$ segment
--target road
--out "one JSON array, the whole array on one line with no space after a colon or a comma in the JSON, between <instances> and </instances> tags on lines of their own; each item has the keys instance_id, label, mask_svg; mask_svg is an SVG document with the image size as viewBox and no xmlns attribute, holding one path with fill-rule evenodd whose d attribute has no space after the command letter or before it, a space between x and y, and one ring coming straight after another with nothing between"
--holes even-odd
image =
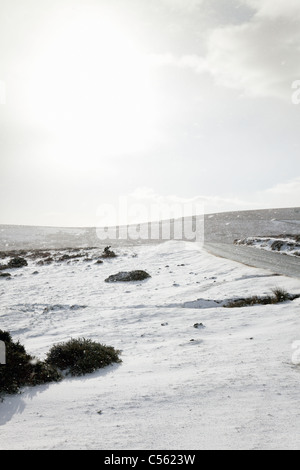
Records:
<instances>
[{"instance_id":1,"label":"road","mask_svg":"<svg viewBox=\"0 0 300 470\"><path fill-rule=\"evenodd\" d=\"M300 259L296 257L291 256L259 249L252 247L239 246L228 243L221 243L205 243L204 247L209 252L217 256L233 260L253 267L265 269L277 274L283 275L291 277L300 278Z\"/></svg>"}]
</instances>

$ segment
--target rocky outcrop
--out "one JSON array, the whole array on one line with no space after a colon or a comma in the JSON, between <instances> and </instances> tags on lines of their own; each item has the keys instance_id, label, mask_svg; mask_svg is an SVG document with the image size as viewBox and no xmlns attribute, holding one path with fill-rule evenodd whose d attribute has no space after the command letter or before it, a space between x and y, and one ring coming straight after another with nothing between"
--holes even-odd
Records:
<instances>
[{"instance_id":1,"label":"rocky outcrop","mask_svg":"<svg viewBox=\"0 0 300 470\"><path fill-rule=\"evenodd\" d=\"M136 271L124 272L120 272L114 275L109 276L105 281L110 283L117 282L127 282L142 281L151 277L148 273L142 270L134 270Z\"/></svg>"}]
</instances>

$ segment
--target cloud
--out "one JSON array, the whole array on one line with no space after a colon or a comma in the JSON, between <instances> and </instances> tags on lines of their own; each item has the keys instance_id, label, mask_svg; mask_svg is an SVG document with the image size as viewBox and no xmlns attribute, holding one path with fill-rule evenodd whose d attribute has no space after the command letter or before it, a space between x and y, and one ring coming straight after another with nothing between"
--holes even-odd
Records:
<instances>
[{"instance_id":1,"label":"cloud","mask_svg":"<svg viewBox=\"0 0 300 470\"><path fill-rule=\"evenodd\" d=\"M203 0L161 0L163 4L169 7L173 10L183 10L186 12L188 12L198 8L203 2Z\"/></svg>"},{"instance_id":2,"label":"cloud","mask_svg":"<svg viewBox=\"0 0 300 470\"><path fill-rule=\"evenodd\" d=\"M175 218L185 216L197 215L238 210L242 210L253 209L253 203L239 198L232 198L216 196L212 196L198 195L192 198L186 198L180 197L174 194L166 195L159 194L152 188L145 187L141 188L138 188L129 196L128 201L142 205L148 208L149 214L152 214L151 220L156 220L159 218L169 219L167 218ZM256 208L261 208L261 204L256 204Z\"/></svg>"},{"instance_id":3,"label":"cloud","mask_svg":"<svg viewBox=\"0 0 300 470\"><path fill-rule=\"evenodd\" d=\"M286 182L278 184L273 187L266 190L258 195L269 204L271 203L273 207L300 207L300 176Z\"/></svg>"},{"instance_id":4,"label":"cloud","mask_svg":"<svg viewBox=\"0 0 300 470\"><path fill-rule=\"evenodd\" d=\"M151 215L151 209L153 214L160 217L148 217L152 220L156 220L159 218L167 219L198 214L210 214L224 212L266 209L277 208L300 207L300 176L293 179L276 185L263 191L259 191L243 198L239 197L229 197L202 195L198 195L192 198L185 198L174 195L163 195L158 193L152 188L144 187L136 189L126 200L132 204L138 204L142 207L146 208L143 221L146 221L146 214Z\"/></svg>"},{"instance_id":5,"label":"cloud","mask_svg":"<svg viewBox=\"0 0 300 470\"><path fill-rule=\"evenodd\" d=\"M217 84L238 89L251 96L270 96L283 98L290 101L291 93L291 83L300 76L299 54L300 46L300 33L298 21L294 21L300 18L300 3L295 0L288 0L284 2L277 0L264 0L259 2L246 0L248 4L256 8L256 13L251 20L240 25L230 26L215 29L210 35L208 42L208 53L206 57L207 65Z\"/></svg>"},{"instance_id":6,"label":"cloud","mask_svg":"<svg viewBox=\"0 0 300 470\"><path fill-rule=\"evenodd\" d=\"M296 177L296 178L287 182L279 184L274 187L267 190L266 191L267 193L274 194L278 194L282 195L287 194L291 194L296 195L299 199L300 197L300 177Z\"/></svg>"},{"instance_id":7,"label":"cloud","mask_svg":"<svg viewBox=\"0 0 300 470\"><path fill-rule=\"evenodd\" d=\"M300 11L300 2L296 0L243 0L243 4L253 8L253 14L249 19L238 24L228 23L224 26L212 28L205 32L206 52L187 55L165 54L148 56L151 65L159 67L167 66L189 69L197 74L210 73L216 85L238 90L246 96L263 97L276 97L291 102L291 87L293 82L300 78L300 64L299 60L300 42L300 31L299 27Z\"/></svg>"},{"instance_id":8,"label":"cloud","mask_svg":"<svg viewBox=\"0 0 300 470\"><path fill-rule=\"evenodd\" d=\"M189 55L177 56L170 53L165 54L152 54L147 56L147 62L150 66L157 67L165 67L170 66L168 67L186 68L190 69L197 73L202 73L209 70L205 58L199 56L194 54Z\"/></svg>"},{"instance_id":9,"label":"cloud","mask_svg":"<svg viewBox=\"0 0 300 470\"><path fill-rule=\"evenodd\" d=\"M210 38L209 51L207 59L209 68L217 84L243 91L246 95L266 97L271 96L291 100L291 83L300 76L299 58L300 32L295 26L289 29L288 36L286 26L280 22L272 20L267 22L256 22L249 25L244 25L215 31Z\"/></svg>"},{"instance_id":10,"label":"cloud","mask_svg":"<svg viewBox=\"0 0 300 470\"><path fill-rule=\"evenodd\" d=\"M289 18L294 17L294 18L300 15L299 1L297 0L242 0L243 3L251 7L256 10L257 16L262 17L270 17L268 18L280 17L282 18L287 17Z\"/></svg>"},{"instance_id":11,"label":"cloud","mask_svg":"<svg viewBox=\"0 0 300 470\"><path fill-rule=\"evenodd\" d=\"M288 198L291 203L293 202L300 206L300 176L297 177L284 183L277 184L277 185L273 187L266 190L265 194L275 197L280 198Z\"/></svg>"}]
</instances>

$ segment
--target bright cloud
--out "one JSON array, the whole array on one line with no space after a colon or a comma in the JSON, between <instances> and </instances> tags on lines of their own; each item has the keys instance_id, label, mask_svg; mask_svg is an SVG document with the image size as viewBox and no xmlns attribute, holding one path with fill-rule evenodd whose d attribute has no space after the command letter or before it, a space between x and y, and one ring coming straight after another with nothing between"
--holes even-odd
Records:
<instances>
[{"instance_id":1,"label":"bright cloud","mask_svg":"<svg viewBox=\"0 0 300 470\"><path fill-rule=\"evenodd\" d=\"M208 30L205 36L206 46L206 54L183 55L179 56L169 53L149 57L150 63L157 66L170 66L189 69L199 74L209 72L217 85L239 90L247 96L282 98L290 102L291 96L291 84L300 77L299 51L300 47L300 31L298 21L300 17L300 4L298 0L288 0L284 2L280 0L265 0L261 1L251 0L245 0L243 3L254 8L255 14L247 21L236 24L227 24Z\"/></svg>"},{"instance_id":2,"label":"bright cloud","mask_svg":"<svg viewBox=\"0 0 300 470\"><path fill-rule=\"evenodd\" d=\"M237 198L232 198L217 196L212 196L198 195L192 198L185 198L172 194L166 195L158 194L153 188L141 187L143 188L138 188L130 195L130 199L132 202L136 202L147 207L151 207L155 210L160 211L173 209L174 213L167 218L196 215L200 215L204 213L208 214L209 213L222 212L230 210L240 210L253 208L253 203Z\"/></svg>"},{"instance_id":3,"label":"bright cloud","mask_svg":"<svg viewBox=\"0 0 300 470\"><path fill-rule=\"evenodd\" d=\"M162 4L163 2L164 4L172 9L177 9L187 11L195 10L194 9L199 7L203 2L203 0L162 0Z\"/></svg>"},{"instance_id":4,"label":"bright cloud","mask_svg":"<svg viewBox=\"0 0 300 470\"><path fill-rule=\"evenodd\" d=\"M290 100L290 90L292 82L300 76L299 52L300 46L300 31L298 25L291 16L288 20L284 20L279 16L268 17L260 15L254 17L251 22L236 26L217 29L212 33L209 39L207 61L208 67L218 84L244 91L246 95L259 96L274 96Z\"/></svg>"}]
</instances>

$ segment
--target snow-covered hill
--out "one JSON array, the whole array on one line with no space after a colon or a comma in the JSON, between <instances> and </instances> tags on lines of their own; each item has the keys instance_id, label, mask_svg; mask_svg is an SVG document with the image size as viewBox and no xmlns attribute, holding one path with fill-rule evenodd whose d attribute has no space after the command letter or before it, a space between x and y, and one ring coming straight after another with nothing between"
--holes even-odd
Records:
<instances>
[{"instance_id":1,"label":"snow-covered hill","mask_svg":"<svg viewBox=\"0 0 300 470\"><path fill-rule=\"evenodd\" d=\"M300 294L299 279L287 278L212 256L197 244L171 241L163 244L128 248L115 246L118 257L95 265L96 251L87 262L84 257L41 265L33 257L24 268L9 271L13 277L0 279L0 328L11 332L13 339L21 342L29 353L42 359L53 344L73 338L84 337L122 349L122 363L84 377L67 379L62 382L23 390L22 395L6 397L0 408L0 449L217 449L299 449L300 415L299 381L300 377L300 332L299 323L300 299L280 304L227 309L217 302L243 296L269 294L274 287L282 287L292 294ZM107 284L104 280L110 275L134 269L145 269L152 277L142 282Z\"/></svg>"},{"instance_id":2,"label":"snow-covered hill","mask_svg":"<svg viewBox=\"0 0 300 470\"><path fill-rule=\"evenodd\" d=\"M291 234L299 234L300 224L300 208L288 208L284 209L275 209L229 212L224 213L210 214L204 216L198 215L196 226L199 231L197 239L209 243L232 243L236 239L261 236L275 236L286 233ZM101 240L98 233L103 230L98 227L48 227L32 226L0 225L0 251L36 249L48 249L53 248L60 249L69 247L73 248L102 247L108 244L117 244L121 246L135 246L141 244L141 240L123 239L117 232L118 240L114 239ZM174 221L165 221L153 224L155 234L159 224L161 233L164 226L170 227L170 240L174 231ZM162 240L149 238L146 243L156 243ZM146 224L141 224L140 228L144 231Z\"/></svg>"}]
</instances>

